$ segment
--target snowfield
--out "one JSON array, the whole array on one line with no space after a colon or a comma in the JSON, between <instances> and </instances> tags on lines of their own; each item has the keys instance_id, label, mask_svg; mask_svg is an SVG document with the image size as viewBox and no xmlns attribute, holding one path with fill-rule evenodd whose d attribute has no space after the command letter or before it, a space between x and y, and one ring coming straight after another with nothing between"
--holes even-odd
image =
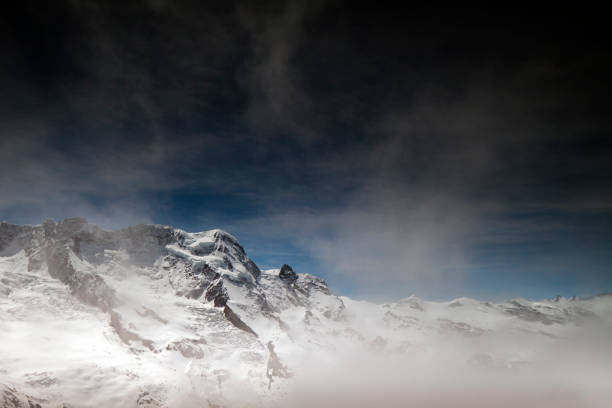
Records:
<instances>
[{"instance_id":1,"label":"snowfield","mask_svg":"<svg viewBox=\"0 0 612 408\"><path fill-rule=\"evenodd\" d=\"M463 297L449 302L429 302L414 296L381 305L334 295L321 278L295 272L288 266L263 272L249 259L235 237L220 230L192 233L160 225L141 225L110 233L78 218L32 226L0 223L0 407L310 407L314 406L387 407L608 407L612 406L612 295L601 295L588 298L558 298L534 302L521 298L493 304Z\"/></svg>"}]
</instances>

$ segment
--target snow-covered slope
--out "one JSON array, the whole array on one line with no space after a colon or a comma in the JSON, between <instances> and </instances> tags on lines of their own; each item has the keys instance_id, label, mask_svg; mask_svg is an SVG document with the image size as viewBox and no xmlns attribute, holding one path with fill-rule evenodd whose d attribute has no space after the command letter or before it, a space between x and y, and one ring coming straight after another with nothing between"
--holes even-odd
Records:
<instances>
[{"instance_id":1,"label":"snow-covered slope","mask_svg":"<svg viewBox=\"0 0 612 408\"><path fill-rule=\"evenodd\" d=\"M336 296L319 277L294 272L289 266L261 272L232 235L220 230L191 233L160 225L141 225L114 232L104 231L80 218L34 226L0 225L0 407L40 406L111 407L115 406L166 407L235 406L284 406L298 385L310 382L344 366L367 372L376 366L400 376L421 370L433 361L486 370L516 370L540 362L554 350L574 350L576 345L605 350L612 316L612 296L547 300L539 302L517 299L495 304L463 298L448 302L428 302L412 296L394 303L379 305ZM599 380L612 380L612 361L607 353L599 353Z\"/></svg>"}]
</instances>

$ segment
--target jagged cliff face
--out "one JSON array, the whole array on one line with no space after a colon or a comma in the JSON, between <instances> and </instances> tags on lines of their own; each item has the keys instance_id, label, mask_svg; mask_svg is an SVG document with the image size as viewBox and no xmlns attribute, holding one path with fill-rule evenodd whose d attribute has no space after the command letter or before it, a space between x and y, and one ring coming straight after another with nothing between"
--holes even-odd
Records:
<instances>
[{"instance_id":1,"label":"jagged cliff face","mask_svg":"<svg viewBox=\"0 0 612 408\"><path fill-rule=\"evenodd\" d=\"M39 342L30 335L50 324L73 326L78 321L98 332L96 337L78 329L70 340L86 348L90 341L95 353L85 355L86 360L65 364L63 371L81 371L86 367L99 370L98 353L125 358L129 361L145 358L167 375L173 370L174 359L196 362L187 376L204 376L220 394L220 384L227 379L253 382L263 389L271 382L264 371L268 355L266 342L291 343L289 324L283 321L283 313L297 308L314 319L340 319L344 306L342 300L330 292L324 281L312 276L293 272L290 280L279 277L278 270L262 272L248 257L236 239L226 232L219 230L191 233L165 226L141 225L113 232L104 231L82 219L75 218L33 226L0 225L0 302L0 321L15 337L26 336L32 348ZM151 382L150 398L157 401L161 392L159 380L135 381L130 397L136 400L142 391L142 383ZM10 353L29 354L14 342L0 358L9 358ZM92 398L91 407L109 403L98 395ZM28 328L11 326L11 322L28 323ZM12 340L5 336L0 342L3 346ZM36 325L40 319L46 321L37 330ZM56 374L48 374L54 386ZM163 378L170 385L177 379ZM53 336L60 337L64 334L60 329Z\"/></svg>"},{"instance_id":2,"label":"jagged cliff face","mask_svg":"<svg viewBox=\"0 0 612 408\"><path fill-rule=\"evenodd\" d=\"M141 225L114 232L104 231L79 217L58 222L48 221L39 226L19 226L3 223L0 227L0 254L9 259L23 251L27 264L28 272L44 271L67 286L74 297L105 312L121 305L121 301L107 280L136 271L154 274L153 279L163 276L176 295L231 310L230 304L234 303L251 315L272 317L288 306L298 304L305 306L311 290L319 291L327 295L332 295L323 280L303 274L300 279L290 266L284 265L276 279L271 281L268 273L263 279L274 301L270 302L262 285L262 272L247 256L243 248L233 236L220 230L191 233L165 226L155 225ZM281 285L281 291L277 294L269 285L274 284ZM342 308L342 301L334 296L337 304L331 307ZM243 330L253 332L242 324L238 324ZM330 314L334 313L331 309L324 312Z\"/></svg>"},{"instance_id":3,"label":"jagged cliff face","mask_svg":"<svg viewBox=\"0 0 612 408\"><path fill-rule=\"evenodd\" d=\"M591 324L609 328L612 305L610 296L530 302L522 299L492 304L465 298L443 303L427 302L413 296L391 304L377 305L335 296L321 278L296 272L286 264L279 269L262 271L253 263L235 238L221 230L192 233L160 225L140 225L117 231L106 231L77 218L34 226L0 225L0 385L0 407L20 407L28 404L86 406L194 406L227 404L239 397L231 390L241 390L238 401L249 400L249 406L282 406L283 391L299 380L300 374L323 368L326 363L370 354L384 360L415 362L415 357L433 354L451 355L469 366L518 367L537 357L539 351L573 335Z\"/></svg>"}]
</instances>

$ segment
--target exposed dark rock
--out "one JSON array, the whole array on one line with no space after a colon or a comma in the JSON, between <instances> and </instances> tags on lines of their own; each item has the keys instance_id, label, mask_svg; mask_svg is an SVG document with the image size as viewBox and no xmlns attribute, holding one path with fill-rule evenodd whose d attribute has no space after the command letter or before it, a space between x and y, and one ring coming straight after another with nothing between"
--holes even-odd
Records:
<instances>
[{"instance_id":1,"label":"exposed dark rock","mask_svg":"<svg viewBox=\"0 0 612 408\"><path fill-rule=\"evenodd\" d=\"M244 249L235 238L228 234L221 231L214 232L215 243L214 250L228 254L229 254L228 246L234 249L234 253L230 258L231 260L236 261L244 265L249 273L257 280L260 277L261 273L260 269L248 258Z\"/></svg>"},{"instance_id":2,"label":"exposed dark rock","mask_svg":"<svg viewBox=\"0 0 612 408\"><path fill-rule=\"evenodd\" d=\"M4 223L0 224L0 256L12 255L24 249L28 255L28 267L30 271L37 271L47 262L51 276L68 285L74 296L85 303L98 307L102 310L109 311L119 303L115 294L98 274L76 270L70 259L70 251L79 258L95 265L105 262L107 250L124 250L129 256L129 262L139 266L149 266L163 255L170 268L182 261L172 254L168 253L166 246L174 242L185 248L185 235L182 231L159 225L137 225L117 231L105 231L87 222L85 218L68 218L58 222L49 219L39 226L22 226ZM193 286L189 288L182 287L180 295L190 298L199 298L204 296L207 301L214 301L215 306L222 307L227 303L228 295L217 273L206 263L193 263L189 261L185 263L185 273L193 282ZM224 253L225 267L232 271L236 262L241 263L254 278L258 279L261 273L258 267L247 257L243 247L230 235L222 231L214 231L214 241L209 246L203 245L195 250L195 255L207 255L215 251ZM263 296L258 301L264 312L275 312ZM7 296L10 289L2 288L2 293Z\"/></svg>"},{"instance_id":3,"label":"exposed dark rock","mask_svg":"<svg viewBox=\"0 0 612 408\"><path fill-rule=\"evenodd\" d=\"M144 391L139 394L136 403L136 407L147 408L159 408L167 406L163 404L148 391Z\"/></svg>"},{"instance_id":4,"label":"exposed dark rock","mask_svg":"<svg viewBox=\"0 0 612 408\"><path fill-rule=\"evenodd\" d=\"M279 312L279 310L271 305L265 297L266 296L257 296L256 301L263 313L268 314Z\"/></svg>"},{"instance_id":5,"label":"exposed dark rock","mask_svg":"<svg viewBox=\"0 0 612 408\"><path fill-rule=\"evenodd\" d=\"M229 298L227 291L223 286L223 281L220 277L206 289L205 298L206 301L214 301L214 305L217 307L225 306Z\"/></svg>"},{"instance_id":6,"label":"exposed dark rock","mask_svg":"<svg viewBox=\"0 0 612 408\"><path fill-rule=\"evenodd\" d=\"M284 281L291 284L298 280L298 276L289 265L285 264L281 267L279 274L279 278Z\"/></svg>"},{"instance_id":7,"label":"exposed dark rock","mask_svg":"<svg viewBox=\"0 0 612 408\"><path fill-rule=\"evenodd\" d=\"M546 325L551 325L555 323L560 324L566 323L568 319L564 317L545 314L533 307L522 304L515 300L508 302L508 306L503 309L504 312L530 322L540 322Z\"/></svg>"},{"instance_id":8,"label":"exposed dark rock","mask_svg":"<svg viewBox=\"0 0 612 408\"><path fill-rule=\"evenodd\" d=\"M128 251L132 262L138 265L150 265L161 255L165 253L165 246L176 239L175 230L170 227L155 225L139 225L116 231L105 231L92 224L88 224L85 218L68 218L58 222L47 220L42 225L34 226L27 225L21 226L4 223L0 223L0 256L7 256L12 255L22 249L26 249L37 240L42 244L44 240L48 243L52 242L58 245L69 246L80 257L95 264L103 259L104 249L110 249L116 250L121 249Z\"/></svg>"},{"instance_id":9,"label":"exposed dark rock","mask_svg":"<svg viewBox=\"0 0 612 408\"><path fill-rule=\"evenodd\" d=\"M143 338L137 334L129 330L124 327L121 321L121 316L115 311L112 310L109 312L110 316L110 325L118 335L122 342L129 345L133 342L139 342L152 351L154 350L153 342L149 340Z\"/></svg>"},{"instance_id":10,"label":"exposed dark rock","mask_svg":"<svg viewBox=\"0 0 612 408\"><path fill-rule=\"evenodd\" d=\"M282 364L277 354L276 355L274 344L270 341L266 344L269 352L269 356L267 365L266 374L269 380L268 389L270 389L273 381L273 377L285 378L289 378L291 375L288 370L287 367Z\"/></svg>"},{"instance_id":11,"label":"exposed dark rock","mask_svg":"<svg viewBox=\"0 0 612 408\"><path fill-rule=\"evenodd\" d=\"M0 384L0 408L43 408L40 404L44 401L25 394L12 387Z\"/></svg>"},{"instance_id":12,"label":"exposed dark rock","mask_svg":"<svg viewBox=\"0 0 612 408\"><path fill-rule=\"evenodd\" d=\"M151 265L155 260L166 253L165 247L172 242L176 241L177 237L173 228L165 226L155 225L138 225L115 232L116 236L120 244L120 247L129 253L131 261L138 265L145 266Z\"/></svg>"},{"instance_id":13,"label":"exposed dark rock","mask_svg":"<svg viewBox=\"0 0 612 408\"><path fill-rule=\"evenodd\" d=\"M37 234L42 236L42 228L28 225L16 225L3 222L0 225L0 256L12 256L21 250L26 249L31 245L33 239Z\"/></svg>"},{"instance_id":14,"label":"exposed dark rock","mask_svg":"<svg viewBox=\"0 0 612 408\"><path fill-rule=\"evenodd\" d=\"M257 280L260 277L261 273L261 271L257 266L252 260L248 259L244 260L246 267L250 274L254 276ZM246 254L245 257L246 258Z\"/></svg>"},{"instance_id":15,"label":"exposed dark rock","mask_svg":"<svg viewBox=\"0 0 612 408\"><path fill-rule=\"evenodd\" d=\"M229 306L225 305L224 310L224 314L227 319L236 327L244 331L253 334L256 338L258 336L247 324L243 322L240 318Z\"/></svg>"},{"instance_id":16,"label":"exposed dark rock","mask_svg":"<svg viewBox=\"0 0 612 408\"><path fill-rule=\"evenodd\" d=\"M326 295L332 295L332 293L329 289L324 279L314 276L305 274L300 278L299 274L297 279L295 282L295 288L303 294L309 298L312 292L318 292L322 293Z\"/></svg>"},{"instance_id":17,"label":"exposed dark rock","mask_svg":"<svg viewBox=\"0 0 612 408\"><path fill-rule=\"evenodd\" d=\"M59 280L70 288L72 294L83 302L99 308L104 311L108 312L118 304L114 291L105 282L101 277L95 274L79 271L75 269L70 260L70 249L63 247L47 247L46 252L46 257L49 275L54 278Z\"/></svg>"}]
</instances>

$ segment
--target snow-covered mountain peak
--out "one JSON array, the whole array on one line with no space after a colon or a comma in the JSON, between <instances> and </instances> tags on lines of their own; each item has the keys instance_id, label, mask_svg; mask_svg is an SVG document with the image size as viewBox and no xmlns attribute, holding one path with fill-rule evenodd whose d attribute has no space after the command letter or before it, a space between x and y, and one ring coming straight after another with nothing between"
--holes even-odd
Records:
<instances>
[{"instance_id":1,"label":"snow-covered mountain peak","mask_svg":"<svg viewBox=\"0 0 612 408\"><path fill-rule=\"evenodd\" d=\"M283 393L310 370L323 370L336 364L371 359L378 364L407 367L431 356L447 358L469 365L517 369L538 359L539 354L552 347L564 347L570 340L594 326L605 335L612 326L612 295L537 301L517 299L494 303L461 297L448 302L431 302L412 296L382 305L336 296L321 277L296 271L288 264L261 272L235 237L219 229L193 233L163 225L138 225L115 231L105 231L79 217L35 225L0 224L0 408L4 397L21 404L36 403L44 407L66 402L76 406L194 406L228 404L231 386L249 393L248 406L281 406Z\"/></svg>"},{"instance_id":2,"label":"snow-covered mountain peak","mask_svg":"<svg viewBox=\"0 0 612 408\"><path fill-rule=\"evenodd\" d=\"M225 231L218 229L213 229L213 230L191 233L180 230L176 230L179 232L180 242L181 246L190 250L193 254L198 256L210 254L210 253L215 251L220 252L237 252L243 255L246 255L245 251L240 245L235 237Z\"/></svg>"}]
</instances>

